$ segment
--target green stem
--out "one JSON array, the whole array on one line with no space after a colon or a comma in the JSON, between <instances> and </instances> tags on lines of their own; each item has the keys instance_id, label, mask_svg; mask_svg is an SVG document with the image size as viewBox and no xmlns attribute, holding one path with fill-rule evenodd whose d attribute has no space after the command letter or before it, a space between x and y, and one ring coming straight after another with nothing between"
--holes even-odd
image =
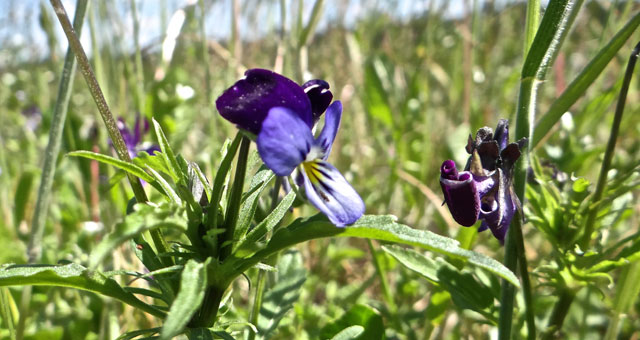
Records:
<instances>
[{"instance_id":1,"label":"green stem","mask_svg":"<svg viewBox=\"0 0 640 340\"><path fill-rule=\"evenodd\" d=\"M241 140L235 175L230 197L225 216L225 231L218 240L218 247L219 261L221 262L231 254L233 241L244 186L250 142L249 138L243 135ZM197 327L212 327L215 323L220 303L227 286L226 283L231 282L226 278L222 278L225 284L213 285L207 289L203 305L200 309L198 316L192 321L192 326Z\"/></svg>"},{"instance_id":2,"label":"green stem","mask_svg":"<svg viewBox=\"0 0 640 340\"><path fill-rule=\"evenodd\" d=\"M556 339L555 333L560 330L572 303L575 297L575 292L568 288L563 288L560 292L559 300L555 305L550 318L548 326L544 333L541 334L541 340L547 340Z\"/></svg>"},{"instance_id":3,"label":"green stem","mask_svg":"<svg viewBox=\"0 0 640 340\"><path fill-rule=\"evenodd\" d=\"M615 148L624 111L625 103L634 69L640 50L640 42L635 47L629 59L622 86L617 104L611 131L601 167L595 191L591 199L592 205L600 202L606 186L607 175L611 167L612 160L615 152ZM595 208L590 209L586 219L584 233L579 243L580 247L584 249L588 248L595 226L595 222L599 208L597 204Z\"/></svg>"},{"instance_id":4,"label":"green stem","mask_svg":"<svg viewBox=\"0 0 640 340\"><path fill-rule=\"evenodd\" d=\"M231 189L231 193L225 216L225 231L221 240L219 240L220 253L220 261L224 261L225 258L229 256L233 247L230 243L234 241L234 236L240 208L246 174L247 162L250 144L250 139L243 135L241 142L236 168L233 185Z\"/></svg>"},{"instance_id":5,"label":"green stem","mask_svg":"<svg viewBox=\"0 0 640 340\"><path fill-rule=\"evenodd\" d=\"M387 278L386 273L382 264L379 258L376 253L376 250L371 239L367 239L367 243L373 259L374 265L376 269L377 274L380 280L382 290L385 301L389 309L390 315L395 315L397 308L393 299L393 296L390 289Z\"/></svg>"},{"instance_id":6,"label":"green stem","mask_svg":"<svg viewBox=\"0 0 640 340\"><path fill-rule=\"evenodd\" d=\"M502 280L501 297L501 303L499 313L499 320L498 327L499 333L498 340L506 340L511 339L511 332L515 290L515 286L505 280ZM504 265L510 270L514 272L516 271L517 263L517 248L515 239L516 229L514 226L516 218L515 218L507 234L505 245L505 256Z\"/></svg>"},{"instance_id":7,"label":"green stem","mask_svg":"<svg viewBox=\"0 0 640 340\"><path fill-rule=\"evenodd\" d=\"M49 208L56 163L60 150L63 128L65 124L72 87L77 64L75 59L73 50L69 48L65 57L62 75L60 81L56 103L54 107L49 134L49 141L45 150L42 174L33 218L29 242L27 250L29 263L34 263L40 261L42 253L42 241L47 213ZM24 287L22 295L20 309L20 317L17 328L17 339L23 339L26 316L29 314L29 305L32 287ZM74 27L76 31L81 32L87 7L87 0L78 0L76 4L76 10L74 18Z\"/></svg>"},{"instance_id":8,"label":"green stem","mask_svg":"<svg viewBox=\"0 0 640 340\"><path fill-rule=\"evenodd\" d=\"M131 161L126 145L118 129L115 121L93 72L91 66L77 35L74 29L71 25L63 5L60 0L50 0L56 14L69 43L69 47L76 56L76 60L84 77L93 98L100 113L117 154L120 159L127 162ZM148 200L145 192L139 179L127 172L127 176L135 196L137 202L147 202ZM159 254L167 251L167 246L159 229L153 229L151 233L155 247Z\"/></svg>"},{"instance_id":9,"label":"green stem","mask_svg":"<svg viewBox=\"0 0 640 340\"><path fill-rule=\"evenodd\" d=\"M519 233L515 232L517 255L517 260L519 264L520 276L522 283L522 287L525 305L525 316L527 325L528 339L536 339L535 314L533 303L532 289L528 271L528 262L526 258L523 236L521 226L517 227L520 231ZM521 224L522 220L519 213L514 216L515 220L514 224Z\"/></svg>"},{"instance_id":10,"label":"green stem","mask_svg":"<svg viewBox=\"0 0 640 340\"><path fill-rule=\"evenodd\" d=\"M250 319L251 324L257 327L259 319L259 315L266 286L266 272L263 270L259 270L257 281L256 288ZM283 178L277 175L271 197L271 211L274 210L278 203L278 198ZM250 329L248 337L248 340L254 340L257 334ZM267 259L268 264L273 265L278 256L275 255ZM271 231L266 236L269 240L271 236Z\"/></svg>"},{"instance_id":11,"label":"green stem","mask_svg":"<svg viewBox=\"0 0 640 340\"><path fill-rule=\"evenodd\" d=\"M619 324L621 320L621 316L629 311L630 307L634 305L638 295L640 292L640 285L637 284L640 280L640 261L636 261L624 268L616 288L616 296L614 302L614 313L609 323L604 340L614 340L618 338L618 334L620 329Z\"/></svg>"},{"instance_id":12,"label":"green stem","mask_svg":"<svg viewBox=\"0 0 640 340\"><path fill-rule=\"evenodd\" d=\"M263 270L259 270L256 287L256 290L250 317L250 323L257 327L259 318L260 311L266 285L266 272ZM255 340L256 334L253 330L249 330L248 340Z\"/></svg>"}]
</instances>

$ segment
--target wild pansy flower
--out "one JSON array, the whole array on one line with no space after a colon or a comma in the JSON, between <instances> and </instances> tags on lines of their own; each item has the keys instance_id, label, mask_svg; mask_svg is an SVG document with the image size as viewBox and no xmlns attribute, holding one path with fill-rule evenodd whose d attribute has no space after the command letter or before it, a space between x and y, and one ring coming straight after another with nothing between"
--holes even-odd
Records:
<instances>
[{"instance_id":1,"label":"wild pansy flower","mask_svg":"<svg viewBox=\"0 0 640 340\"><path fill-rule=\"evenodd\" d=\"M520 209L520 203L513 191L512 181L514 164L521 154L520 150L526 145L526 139L522 139L516 143L509 143L508 126L508 120L499 120L495 133L490 127L484 127L478 130L474 141L470 134L466 150L470 155L463 172L458 172L455 162L451 160L444 161L441 167L440 182L446 203L455 221L464 226L473 226L478 219L483 221L478 231L490 229L495 237L503 243L508 229L516 209Z\"/></svg>"},{"instance_id":2,"label":"wild pansy flower","mask_svg":"<svg viewBox=\"0 0 640 340\"><path fill-rule=\"evenodd\" d=\"M152 155L157 151L160 151L159 146L141 142L142 138L150 129L149 121L145 118L141 117L140 113L137 113L133 130L128 128L123 118L119 117L117 122L117 126L122 136L131 158L136 157L139 152L144 151Z\"/></svg>"},{"instance_id":3,"label":"wild pansy flower","mask_svg":"<svg viewBox=\"0 0 640 340\"><path fill-rule=\"evenodd\" d=\"M279 176L290 176L296 168L300 174L298 182L304 189L308 200L329 218L332 223L340 227L353 223L361 217L365 209L362 199L337 169L326 161L329 155L339 127L342 113L342 105L338 100L329 105L333 97L327 82L320 80L312 80L301 86L281 75L267 70L253 69L247 71L244 78L240 80L220 96L216 102L217 109L223 117L243 129L255 134L258 151L265 165ZM314 138L313 131L314 125L326 109L325 124L318 137Z\"/></svg>"}]
</instances>

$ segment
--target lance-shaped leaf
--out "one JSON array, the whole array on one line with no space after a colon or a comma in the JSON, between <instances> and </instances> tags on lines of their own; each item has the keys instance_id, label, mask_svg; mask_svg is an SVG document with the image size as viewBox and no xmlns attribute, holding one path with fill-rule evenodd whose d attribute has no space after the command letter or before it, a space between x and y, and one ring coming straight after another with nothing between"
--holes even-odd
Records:
<instances>
[{"instance_id":1,"label":"lance-shaped leaf","mask_svg":"<svg viewBox=\"0 0 640 340\"><path fill-rule=\"evenodd\" d=\"M99 272L90 270L80 265L74 263L65 265L5 265L0 267L0 286L16 286L35 285L68 287L92 292L106 296L112 297L155 316L164 317L165 313L152 306L146 304L138 299L131 293L126 291L114 280L107 277L103 274Z\"/></svg>"}]
</instances>

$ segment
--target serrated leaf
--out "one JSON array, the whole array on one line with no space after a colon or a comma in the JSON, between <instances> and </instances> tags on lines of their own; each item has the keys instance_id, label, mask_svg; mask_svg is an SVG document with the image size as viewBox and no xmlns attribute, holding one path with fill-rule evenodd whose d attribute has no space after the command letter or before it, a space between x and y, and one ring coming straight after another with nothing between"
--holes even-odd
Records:
<instances>
[{"instance_id":1,"label":"serrated leaf","mask_svg":"<svg viewBox=\"0 0 640 340\"><path fill-rule=\"evenodd\" d=\"M308 240L325 237L359 237L415 246L466 261L501 277L517 287L521 287L515 274L499 262L485 255L459 247L459 242L453 239L436 234L426 230L417 230L397 222L397 217L390 215L365 215L352 225L344 228L339 228L330 223L321 213L306 219L298 219L287 227L279 230L272 238L266 247L248 259L240 259L236 258L226 264L233 267L238 274L251 267L265 258L278 251Z\"/></svg>"},{"instance_id":2,"label":"serrated leaf","mask_svg":"<svg viewBox=\"0 0 640 340\"><path fill-rule=\"evenodd\" d=\"M103 274L99 272L90 270L80 265L71 263L64 265L6 265L0 266L0 286L17 286L34 285L68 287L92 292L117 299L134 307L159 317L166 316L163 312L139 300L132 294L126 291L114 280L107 277Z\"/></svg>"},{"instance_id":3,"label":"serrated leaf","mask_svg":"<svg viewBox=\"0 0 640 340\"><path fill-rule=\"evenodd\" d=\"M135 211L129 215L125 216L124 220L116 225L114 231L101 241L95 249L91 252L89 263L89 267L93 268L102 261L102 259L116 247L127 240L131 239L145 231L157 228L172 228L186 231L188 221L183 208L174 204L164 203L157 206L153 206L146 204L136 204L134 207ZM160 268L148 268L152 271Z\"/></svg>"},{"instance_id":4,"label":"serrated leaf","mask_svg":"<svg viewBox=\"0 0 640 340\"><path fill-rule=\"evenodd\" d=\"M302 257L298 251L289 251L282 255L277 264L277 278L274 285L268 289L265 293L259 316L257 327L260 333L266 339L275 330L282 319L286 314L292 308L294 303L299 299L300 294L300 290L306 279L306 270L303 263Z\"/></svg>"},{"instance_id":5,"label":"serrated leaf","mask_svg":"<svg viewBox=\"0 0 640 340\"><path fill-rule=\"evenodd\" d=\"M168 340L182 333L185 327L202 304L205 294L207 286L206 263L200 263L194 260L189 260L186 264L181 276L180 289L170 309L161 331L160 339Z\"/></svg>"},{"instance_id":6,"label":"serrated leaf","mask_svg":"<svg viewBox=\"0 0 640 340\"><path fill-rule=\"evenodd\" d=\"M148 174L140 167L132 163L127 162L105 155L93 152L87 151L81 150L83 151L74 151L66 154L68 156L81 157L98 161L106 164L111 165L117 168L125 171L145 181L149 182L153 182L153 178Z\"/></svg>"},{"instance_id":7,"label":"serrated leaf","mask_svg":"<svg viewBox=\"0 0 640 340\"><path fill-rule=\"evenodd\" d=\"M364 328L364 331L358 336L352 339L365 340L380 340L385 339L385 330L382 316L374 309L365 305L355 305L339 319L324 327L321 332L323 340L334 337L347 327L356 325Z\"/></svg>"}]
</instances>

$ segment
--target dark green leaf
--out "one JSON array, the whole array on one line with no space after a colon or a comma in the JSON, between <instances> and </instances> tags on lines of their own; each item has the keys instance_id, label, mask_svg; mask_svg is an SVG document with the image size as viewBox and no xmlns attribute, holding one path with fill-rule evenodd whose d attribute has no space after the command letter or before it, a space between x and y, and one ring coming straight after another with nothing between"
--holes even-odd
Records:
<instances>
[{"instance_id":1,"label":"dark green leaf","mask_svg":"<svg viewBox=\"0 0 640 340\"><path fill-rule=\"evenodd\" d=\"M354 326L362 326L365 330L357 337L352 339L365 340L370 340L385 339L385 332L383 320L379 313L371 307L364 305L357 305L352 308L340 318L332 323L324 327L321 333L323 339L329 339L334 337L347 327Z\"/></svg>"},{"instance_id":2,"label":"dark green leaf","mask_svg":"<svg viewBox=\"0 0 640 340\"><path fill-rule=\"evenodd\" d=\"M88 291L115 298L134 307L159 317L164 317L164 313L157 309L139 300L132 294L126 291L115 281L96 271L91 271L80 265L74 263L65 265L5 265L0 267L0 286L10 286L14 285L18 286L31 285L56 286L73 288Z\"/></svg>"},{"instance_id":3,"label":"dark green leaf","mask_svg":"<svg viewBox=\"0 0 640 340\"><path fill-rule=\"evenodd\" d=\"M239 273L251 267L263 259L278 251L308 240L325 237L358 237L410 245L419 247L456 258L465 260L470 263L485 269L507 280L519 288L519 282L516 276L499 262L485 255L459 247L459 242L453 239L438 235L426 230L413 229L405 225L397 223L397 217L390 215L379 216L373 215L366 215L361 218L353 225L342 228L335 227L323 215L319 214L307 219L298 219L286 228L280 229L273 237L265 248L248 259L240 259L236 258L225 265L233 266L235 271Z\"/></svg>"},{"instance_id":4,"label":"dark green leaf","mask_svg":"<svg viewBox=\"0 0 640 340\"><path fill-rule=\"evenodd\" d=\"M262 192L274 177L274 173L266 167L262 167L255 175L251 181L248 192L246 192L243 196L236 228L234 236L234 240L238 240L244 237L253 219L258 203L258 198Z\"/></svg>"},{"instance_id":5,"label":"dark green leaf","mask_svg":"<svg viewBox=\"0 0 640 340\"><path fill-rule=\"evenodd\" d=\"M294 191L290 191L270 214L253 229L239 242L237 244L236 248L238 252L235 256L242 257L246 257L255 253L259 248L258 241L277 225L287 212L294 201L296 196Z\"/></svg>"},{"instance_id":6,"label":"dark green leaf","mask_svg":"<svg viewBox=\"0 0 640 340\"><path fill-rule=\"evenodd\" d=\"M207 285L206 264L198 262L194 260L189 260L186 264L181 276L180 289L172 305L162 328L160 339L168 340L182 333L185 327L195 313L201 305L204 298Z\"/></svg>"},{"instance_id":7,"label":"dark green leaf","mask_svg":"<svg viewBox=\"0 0 640 340\"><path fill-rule=\"evenodd\" d=\"M241 139L242 141L243 134L239 132L230 144L224 144L222 151L222 160L215 177L211 195L211 199L207 216L207 220L206 224L209 229L217 227L218 211L224 189L226 187L228 179L228 174L234 157L237 152Z\"/></svg>"},{"instance_id":8,"label":"dark green leaf","mask_svg":"<svg viewBox=\"0 0 640 340\"><path fill-rule=\"evenodd\" d=\"M302 257L298 251L289 251L282 255L279 260L277 266L277 278L274 285L265 292L264 299L260 311L257 327L260 334L267 338L277 327L279 323L288 311L292 308L294 303L298 300L300 294L300 290L306 279L306 270L303 263Z\"/></svg>"}]
</instances>

